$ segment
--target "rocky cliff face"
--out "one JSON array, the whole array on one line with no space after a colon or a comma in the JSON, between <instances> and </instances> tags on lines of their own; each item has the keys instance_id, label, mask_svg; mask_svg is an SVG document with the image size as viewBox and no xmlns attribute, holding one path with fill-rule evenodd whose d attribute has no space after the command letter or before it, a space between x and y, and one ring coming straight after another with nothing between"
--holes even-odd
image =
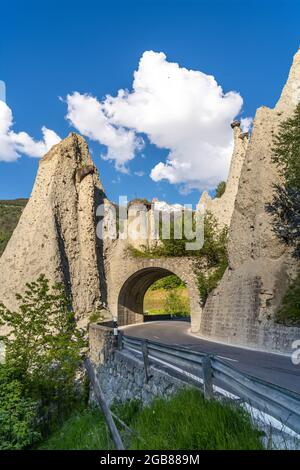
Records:
<instances>
[{"instance_id":1,"label":"rocky cliff face","mask_svg":"<svg viewBox=\"0 0 300 470\"><path fill-rule=\"evenodd\" d=\"M234 121L231 126L232 126L234 137L234 146L229 173L224 194L219 198L212 199L206 191L203 192L198 204L198 208L203 207L205 211L208 211L215 217L219 227L229 226L231 222L236 197L238 189L241 172L245 157L248 144L248 133L241 132L239 121Z\"/></svg>"},{"instance_id":2,"label":"rocky cliff face","mask_svg":"<svg viewBox=\"0 0 300 470\"><path fill-rule=\"evenodd\" d=\"M15 293L23 291L26 283L35 280L43 272L52 284L56 281L64 282L72 297L73 307L80 324L87 322L90 313L101 308L106 297L106 290L103 265L102 248L96 236L96 220L95 213L97 206L103 202L104 194L97 171L92 162L86 142L79 136L73 133L52 148L40 162L38 173L31 197L12 236L0 261L0 300L10 309L16 309Z\"/></svg>"},{"instance_id":3,"label":"rocky cliff face","mask_svg":"<svg viewBox=\"0 0 300 470\"><path fill-rule=\"evenodd\" d=\"M274 324L274 314L279 306L290 279L298 267L296 261L291 257L288 249L277 238L272 229L272 219L266 211L266 204L273 199L273 184L279 180L277 167L271 162L273 138L278 131L279 124L291 115L300 99L300 49L295 56L288 80L280 98L274 109L264 107L257 109L252 134L241 173L229 234L229 269L225 274L219 287L208 300L202 320L201 327L202 333L222 340L277 350L287 349L286 341L289 337L289 347L291 347L291 335L294 329L282 328Z\"/></svg>"}]
</instances>

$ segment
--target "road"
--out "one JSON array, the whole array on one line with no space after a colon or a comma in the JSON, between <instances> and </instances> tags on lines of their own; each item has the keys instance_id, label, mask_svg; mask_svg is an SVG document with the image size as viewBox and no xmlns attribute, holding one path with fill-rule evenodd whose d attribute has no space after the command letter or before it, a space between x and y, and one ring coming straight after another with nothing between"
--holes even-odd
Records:
<instances>
[{"instance_id":1,"label":"road","mask_svg":"<svg viewBox=\"0 0 300 470\"><path fill-rule=\"evenodd\" d=\"M123 327L124 333L135 337L148 339L166 344L188 347L193 350L213 354L225 360L238 369L242 371L295 392L300 393L300 365L293 365L290 357L277 354L261 352L227 345L205 340L189 334L190 324L182 321L159 321Z\"/></svg>"}]
</instances>

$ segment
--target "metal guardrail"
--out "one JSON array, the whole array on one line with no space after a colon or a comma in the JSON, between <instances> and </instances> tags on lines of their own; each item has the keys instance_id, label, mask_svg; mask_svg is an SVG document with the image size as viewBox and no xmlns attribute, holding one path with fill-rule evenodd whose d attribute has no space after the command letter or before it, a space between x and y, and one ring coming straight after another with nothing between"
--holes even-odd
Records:
<instances>
[{"instance_id":1,"label":"metal guardrail","mask_svg":"<svg viewBox=\"0 0 300 470\"><path fill-rule=\"evenodd\" d=\"M125 335L120 330L118 340L119 350L126 350L142 356L144 360L146 380L150 378L149 362L161 364L172 375L178 376L187 383L192 383L197 386L203 385L205 398L212 398L214 391L214 385L236 396L255 408L279 421L280 423L300 435L300 395L240 371L231 365L215 356L193 351L187 348L168 345Z\"/></svg>"}]
</instances>

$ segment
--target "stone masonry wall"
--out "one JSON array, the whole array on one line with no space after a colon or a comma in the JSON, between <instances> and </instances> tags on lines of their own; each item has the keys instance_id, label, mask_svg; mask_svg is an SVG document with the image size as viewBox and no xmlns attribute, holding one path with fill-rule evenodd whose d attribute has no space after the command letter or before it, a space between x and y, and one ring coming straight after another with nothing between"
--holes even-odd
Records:
<instances>
[{"instance_id":1,"label":"stone masonry wall","mask_svg":"<svg viewBox=\"0 0 300 470\"><path fill-rule=\"evenodd\" d=\"M154 281L160 278L164 275L175 274L186 284L189 294L191 313L191 325L192 331L198 332L202 311L196 275L194 271L194 259L185 257L177 258L135 258L129 255L125 241L121 240L116 240L105 250L105 259L106 275L108 291L108 307L112 316L118 319L120 311L120 294L124 290L131 299L137 315L136 322L143 322L143 304L142 306L143 297L146 291ZM135 296L139 297L135 303Z\"/></svg>"},{"instance_id":2,"label":"stone masonry wall","mask_svg":"<svg viewBox=\"0 0 300 470\"><path fill-rule=\"evenodd\" d=\"M224 276L219 287L213 293L208 300L202 315L201 328L201 337L212 338L215 340L230 344L235 344L239 346L246 346L257 349L291 354L293 350L292 345L294 341L300 337L300 329L295 327L285 327L279 324L275 324L272 318L266 320L264 310L268 310L268 293L264 292L259 276L248 277L247 274L240 273L239 279L229 271ZM237 291L240 295L235 295ZM263 306L263 298L265 301Z\"/></svg>"},{"instance_id":3,"label":"stone masonry wall","mask_svg":"<svg viewBox=\"0 0 300 470\"><path fill-rule=\"evenodd\" d=\"M145 381L145 373L143 361L139 358L127 352L118 351L114 345L114 341L112 330L99 325L92 324L89 329L90 345L90 357L95 369L96 376L107 401L110 404L115 401L123 402L132 399L138 399L145 405L149 404L152 400L158 397L167 397L171 395L181 388L186 387L185 383L170 375L164 370L155 366L150 366L149 370L151 377L147 384ZM93 393L90 398L93 400Z\"/></svg>"}]
</instances>

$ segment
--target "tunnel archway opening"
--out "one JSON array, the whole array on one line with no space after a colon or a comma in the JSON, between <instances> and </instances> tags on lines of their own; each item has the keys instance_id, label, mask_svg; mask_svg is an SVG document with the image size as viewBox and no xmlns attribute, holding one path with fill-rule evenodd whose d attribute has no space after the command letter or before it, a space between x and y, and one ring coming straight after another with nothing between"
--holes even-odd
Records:
<instances>
[{"instance_id":1,"label":"tunnel archway opening","mask_svg":"<svg viewBox=\"0 0 300 470\"><path fill-rule=\"evenodd\" d=\"M165 277L154 282L147 290L144 297L144 321L169 320L174 319L189 320L190 316L190 303L187 286L177 275L173 274Z\"/></svg>"},{"instance_id":2,"label":"tunnel archway opening","mask_svg":"<svg viewBox=\"0 0 300 470\"><path fill-rule=\"evenodd\" d=\"M143 322L145 314L144 301L145 295L151 286L157 281L166 277L177 275L173 272L167 269L160 267L148 267L138 271L128 278L121 288L118 299L118 325L123 326Z\"/></svg>"}]
</instances>

